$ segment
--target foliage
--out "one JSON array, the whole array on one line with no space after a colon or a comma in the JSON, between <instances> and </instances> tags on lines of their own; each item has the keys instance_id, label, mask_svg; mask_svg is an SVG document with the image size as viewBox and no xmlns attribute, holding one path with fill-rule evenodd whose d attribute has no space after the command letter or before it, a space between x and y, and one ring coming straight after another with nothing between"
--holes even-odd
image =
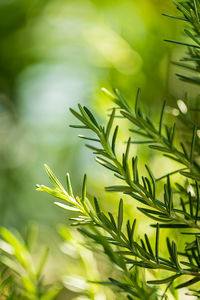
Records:
<instances>
[{"instance_id":1,"label":"foliage","mask_svg":"<svg viewBox=\"0 0 200 300\"><path fill-rule=\"evenodd\" d=\"M71 122L69 113L66 120L66 107L72 103L78 100L87 104L92 98L92 106L102 115L108 100L95 93L99 86L117 86L128 93L138 86L142 86L143 94L149 95L150 91L153 99L158 99L158 95L163 94L166 87L165 77L166 63L170 48L165 42L159 43L164 35L171 36L173 24L161 15L162 7L171 11L171 3L167 0L161 2L144 0L138 1L126 0L122 1L70 0L50 0L46 1L32 0L14 0L10 1L0 1L0 30L1 34L0 47L0 136L1 144L0 151L1 169L0 173L1 215L1 226L16 227L20 232L30 220L44 224L50 227L58 222L63 222L65 218L64 212L54 209L44 194L36 198L33 186L35 182L43 182L41 167L41 162L45 161L56 167L57 172L64 173L66 166L72 177L75 173L78 165L84 171L85 165L80 163L84 154L80 149L75 138L65 139L66 135L71 136L70 128L62 129L65 122ZM153 76L149 76L154 65L158 65ZM73 180L75 188L79 183L78 176L77 181ZM48 24L52 24L54 30L49 30ZM124 74L127 68L131 73ZM76 154L77 160L71 159ZM109 47L109 52L103 51ZM105 45L102 50L102 41ZM109 42L114 40L114 44ZM41 213L45 210L46 214Z\"/></svg>"},{"instance_id":2,"label":"foliage","mask_svg":"<svg viewBox=\"0 0 200 300\"><path fill-rule=\"evenodd\" d=\"M88 299L92 300L99 299L107 299L112 298L112 291L109 289L103 290L100 285L92 285L87 282L90 281L100 281L101 276L98 267L97 261L94 254L84 245L84 238L76 229L69 228L65 225L58 225L58 231L63 241L60 246L61 251L67 256L67 267L71 270L69 275L64 275L61 279L63 284L66 289L76 293L75 295L80 295L84 296L84 299ZM76 296L72 299L77 299Z\"/></svg>"},{"instance_id":3,"label":"foliage","mask_svg":"<svg viewBox=\"0 0 200 300\"><path fill-rule=\"evenodd\" d=\"M138 211L157 223L151 224L155 229L155 246L146 232L140 240L136 239L135 230L136 220L125 220L123 199L119 201L117 217L112 212L104 213L99 201L95 196L93 202L86 197L86 176L84 177L81 197L75 197L71 185L69 174L67 174L67 191L49 168L45 166L47 172L55 188L50 188L43 185L38 186L38 191L44 191L63 201L54 203L67 210L77 212L78 216L70 219L73 226L78 226L78 230L91 241L90 248L95 251L101 247L110 260L121 272L120 279L114 278L98 283L114 286L123 292L130 299L166 299L168 289L175 283L175 289L188 288L188 295L193 295L200 299L200 293L198 289L198 284L200 280L200 240L199 236L200 222L199 210L200 200L199 188L200 174L199 157L200 157L198 120L192 120L192 126L188 127L187 138L181 136L181 130L176 121L172 124L164 122L165 101L162 107L158 124L149 118L140 107L140 89L137 94L134 109L116 88L113 93L103 89L115 104L106 126L102 126L92 112L86 107L79 106L79 111L71 110L72 114L82 123L71 127L87 130L93 133L94 137L80 135L80 137L93 143L85 145L93 151L98 163L111 171L123 183L106 187L107 192L118 192L129 196L139 203ZM200 1L190 1L174 2L183 15L175 18L190 24L189 28L185 29L185 33L192 39L195 44L171 41L189 47L188 57L182 60L195 62L194 67L180 63L175 63L181 66L199 73L199 25ZM138 157L131 155L131 144L147 144L152 151L160 151L168 160L169 158L182 166L158 178L154 175L149 165L145 164L147 174L141 174L138 168ZM126 143L126 148L121 158L118 153L117 138L119 126L114 124L117 116L131 123L130 131L139 139L129 138ZM160 241L160 231L166 228L179 231L176 240L171 240L169 235L166 239L167 256L161 248ZM177 102L177 108L179 116L187 124L190 114L189 106L187 114L181 109L187 105L183 102ZM154 280L139 279L138 268L148 270L147 274L157 274ZM181 79L194 83L199 83L198 78L184 75L178 75ZM185 239L185 249L179 249L177 245L178 239ZM163 270L165 275L161 279L158 270ZM167 286L160 292L157 285ZM173 179L175 174L180 174L178 181ZM116 115L116 111L120 111L120 115ZM162 195L158 192L162 187Z\"/></svg>"},{"instance_id":4,"label":"foliage","mask_svg":"<svg viewBox=\"0 0 200 300\"><path fill-rule=\"evenodd\" d=\"M41 253L38 262L35 264L35 259L32 254L34 247L37 230L36 225L31 225L25 241L19 234L15 234L2 226L0 230L1 238L0 242L1 258L1 273L0 296L1 299L11 299L15 300L18 299L23 300L27 299L34 300L53 300L60 291L59 285L45 286L43 280L43 271L48 257L49 249L45 247L40 251Z\"/></svg>"},{"instance_id":5,"label":"foliage","mask_svg":"<svg viewBox=\"0 0 200 300\"><path fill-rule=\"evenodd\" d=\"M165 15L175 19L180 20L186 22L186 25L184 31L185 35L189 38L189 42L176 41L172 40L166 40L166 41L180 45L187 46L188 50L187 54L179 62L173 63L179 66L185 68L186 70L194 72L196 76L177 74L180 79L187 82L198 84L200 84L200 80L199 79L198 74L200 70L200 41L199 37L200 33L200 4L199 0L192 0L181 1L173 0L174 3L179 11L181 12L182 16L177 16Z\"/></svg>"}]
</instances>

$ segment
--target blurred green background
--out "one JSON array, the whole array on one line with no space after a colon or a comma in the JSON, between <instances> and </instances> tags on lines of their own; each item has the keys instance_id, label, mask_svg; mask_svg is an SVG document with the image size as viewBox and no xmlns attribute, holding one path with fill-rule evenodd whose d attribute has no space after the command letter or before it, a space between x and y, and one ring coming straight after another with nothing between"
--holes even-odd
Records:
<instances>
[{"instance_id":1,"label":"blurred green background","mask_svg":"<svg viewBox=\"0 0 200 300\"><path fill-rule=\"evenodd\" d=\"M179 83L170 64L170 59L180 56L179 49L163 41L165 38L172 39L179 37L181 31L179 22L163 17L162 12L174 14L174 8L170 0L101 0L0 0L0 155L1 159L0 202L0 223L4 226L17 228L23 234L29 222L39 223L41 243L50 244L53 253L48 266L47 282L58 280L60 274L69 275L83 273L83 267L69 260L60 254L59 245L61 241L57 232L57 226L61 223L67 224L67 214L53 204L53 199L44 194L35 191L35 183L49 184L42 164L47 163L55 172L63 183L65 179L65 173L70 172L75 192L80 190L83 174L88 173L88 190L91 195L99 195L105 206L111 206L114 211L120 195L105 195L104 186L115 179L94 162L94 158L89 150L85 149L82 142L76 137L79 132L69 128L69 124L77 123L69 112L69 107L75 108L78 103L90 106L104 122L107 110L112 104L100 91L101 86L110 89L117 87L133 102L138 87L142 87L142 99L145 110L156 118L165 97L172 94L181 96ZM140 152L140 162L142 166L147 160L152 159L152 166L159 176L165 171L166 164L154 160L150 153L135 147L133 153ZM136 214L131 200L127 199L127 212ZM68 294L67 289L59 299L75 299L73 294ZM123 134L126 130L122 125L121 132L122 141L128 139ZM99 299L111 299L100 294Z\"/></svg>"}]
</instances>

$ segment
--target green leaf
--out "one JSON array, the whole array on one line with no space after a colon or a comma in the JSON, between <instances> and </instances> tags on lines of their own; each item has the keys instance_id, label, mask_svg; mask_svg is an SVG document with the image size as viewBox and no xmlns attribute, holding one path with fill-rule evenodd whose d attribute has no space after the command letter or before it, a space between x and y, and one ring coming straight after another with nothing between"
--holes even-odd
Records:
<instances>
[{"instance_id":1,"label":"green leaf","mask_svg":"<svg viewBox=\"0 0 200 300\"><path fill-rule=\"evenodd\" d=\"M195 42L199 45L200 45L200 42L197 37L192 34L192 32L188 31L190 30L184 29L185 33Z\"/></svg>"},{"instance_id":2,"label":"green leaf","mask_svg":"<svg viewBox=\"0 0 200 300\"><path fill-rule=\"evenodd\" d=\"M71 113L84 124L86 125L86 128L90 128L90 125L86 119L81 115L74 110L75 109L70 108Z\"/></svg>"},{"instance_id":3,"label":"green leaf","mask_svg":"<svg viewBox=\"0 0 200 300\"><path fill-rule=\"evenodd\" d=\"M76 204L77 203L74 198L70 197L67 193L63 194L65 193L59 191L56 189L52 189L47 187L43 185L38 185L37 187L37 191L42 191L46 192L51 195L62 200L68 201L68 202L72 204Z\"/></svg>"},{"instance_id":4,"label":"green leaf","mask_svg":"<svg viewBox=\"0 0 200 300\"><path fill-rule=\"evenodd\" d=\"M155 255L157 263L159 263L159 236L160 228L159 230L159 225L157 222L156 233L156 238L155 251Z\"/></svg>"},{"instance_id":5,"label":"green leaf","mask_svg":"<svg viewBox=\"0 0 200 300\"><path fill-rule=\"evenodd\" d=\"M174 139L176 127L176 123L175 122L172 129L171 138L170 136L171 148L173 145Z\"/></svg>"},{"instance_id":6,"label":"green leaf","mask_svg":"<svg viewBox=\"0 0 200 300\"><path fill-rule=\"evenodd\" d=\"M98 217L105 226L106 227L110 229L108 230L115 230L115 229L112 223L103 212L100 212L98 215Z\"/></svg>"},{"instance_id":7,"label":"green leaf","mask_svg":"<svg viewBox=\"0 0 200 300\"><path fill-rule=\"evenodd\" d=\"M197 84L199 85L200 83L200 79L197 77L192 77L179 74L176 74L181 80L192 83Z\"/></svg>"},{"instance_id":8,"label":"green leaf","mask_svg":"<svg viewBox=\"0 0 200 300\"><path fill-rule=\"evenodd\" d=\"M134 219L131 229L128 233L129 240L131 247L132 247L134 240L134 235L136 223L136 219Z\"/></svg>"},{"instance_id":9,"label":"green leaf","mask_svg":"<svg viewBox=\"0 0 200 300\"><path fill-rule=\"evenodd\" d=\"M69 127L77 129L88 129L88 127L83 125L69 125Z\"/></svg>"},{"instance_id":10,"label":"green leaf","mask_svg":"<svg viewBox=\"0 0 200 300\"><path fill-rule=\"evenodd\" d=\"M82 196L81 201L84 202L85 202L86 198L86 190L87 178L86 173L84 176L82 188Z\"/></svg>"},{"instance_id":11,"label":"green leaf","mask_svg":"<svg viewBox=\"0 0 200 300\"><path fill-rule=\"evenodd\" d=\"M144 258L149 259L151 260L152 258L152 256L145 250L135 242L133 244L135 247ZM151 264L148 266L152 267ZM148 265L148 264L146 261L145 263Z\"/></svg>"},{"instance_id":12,"label":"green leaf","mask_svg":"<svg viewBox=\"0 0 200 300\"><path fill-rule=\"evenodd\" d=\"M94 198L95 209L97 213L98 215L101 211L98 199L95 197Z\"/></svg>"},{"instance_id":13,"label":"green leaf","mask_svg":"<svg viewBox=\"0 0 200 300\"><path fill-rule=\"evenodd\" d=\"M115 147L118 130L118 127L119 129L118 124L115 128L112 140L112 147L111 145L113 153L115 154Z\"/></svg>"},{"instance_id":14,"label":"green leaf","mask_svg":"<svg viewBox=\"0 0 200 300\"><path fill-rule=\"evenodd\" d=\"M3 227L0 228L0 233L4 240L13 247L14 251L14 252L13 256L16 257L17 261L30 273L28 274L33 274L32 263L31 257L26 247L23 243L23 242L18 239L12 232Z\"/></svg>"},{"instance_id":15,"label":"green leaf","mask_svg":"<svg viewBox=\"0 0 200 300\"><path fill-rule=\"evenodd\" d=\"M150 205L148 204L147 204L143 198L132 192L127 192L123 193L126 194L137 200L142 203L146 205Z\"/></svg>"},{"instance_id":16,"label":"green leaf","mask_svg":"<svg viewBox=\"0 0 200 300\"><path fill-rule=\"evenodd\" d=\"M131 138L129 138L127 144L126 150L124 158L125 163L127 163L130 149Z\"/></svg>"},{"instance_id":17,"label":"green leaf","mask_svg":"<svg viewBox=\"0 0 200 300\"><path fill-rule=\"evenodd\" d=\"M190 14L186 8L184 7L182 3L177 1L178 0L173 0L173 2L177 7L185 16L188 20L189 19L191 18Z\"/></svg>"},{"instance_id":18,"label":"green leaf","mask_svg":"<svg viewBox=\"0 0 200 300\"><path fill-rule=\"evenodd\" d=\"M99 130L99 126L94 116L88 108L84 106L83 108L92 122Z\"/></svg>"},{"instance_id":19,"label":"green leaf","mask_svg":"<svg viewBox=\"0 0 200 300\"><path fill-rule=\"evenodd\" d=\"M186 168L183 168L176 170L166 174L156 179L156 181L160 181L160 180L165 178L165 177L173 175L179 173L181 171L186 170Z\"/></svg>"},{"instance_id":20,"label":"green leaf","mask_svg":"<svg viewBox=\"0 0 200 300\"><path fill-rule=\"evenodd\" d=\"M118 89L115 88L114 91L118 99L118 102L115 103L118 103L121 108L126 110L129 111L130 109L128 104L123 96Z\"/></svg>"},{"instance_id":21,"label":"green leaf","mask_svg":"<svg viewBox=\"0 0 200 300\"><path fill-rule=\"evenodd\" d=\"M145 239L148 250L151 255L152 255L153 259L155 258L154 255L150 242L148 237L146 233L145 235Z\"/></svg>"},{"instance_id":22,"label":"green leaf","mask_svg":"<svg viewBox=\"0 0 200 300\"><path fill-rule=\"evenodd\" d=\"M193 71L197 71L196 67L183 63L177 62L173 62L172 61L173 65L179 66L188 70Z\"/></svg>"},{"instance_id":23,"label":"green leaf","mask_svg":"<svg viewBox=\"0 0 200 300\"><path fill-rule=\"evenodd\" d=\"M156 284L154 285L159 284L165 284L171 282L172 282L177 278L181 276L181 274L177 274L172 276L171 276L161 280L155 280L147 281L148 284Z\"/></svg>"},{"instance_id":24,"label":"green leaf","mask_svg":"<svg viewBox=\"0 0 200 300\"><path fill-rule=\"evenodd\" d=\"M65 190L62 185L54 174L49 167L45 164L44 166L49 177L54 186L61 191L65 192Z\"/></svg>"},{"instance_id":25,"label":"green leaf","mask_svg":"<svg viewBox=\"0 0 200 300\"><path fill-rule=\"evenodd\" d=\"M191 179L193 179L197 181L199 181L200 179L200 175L199 174L184 172L185 171L181 171L180 174Z\"/></svg>"},{"instance_id":26,"label":"green leaf","mask_svg":"<svg viewBox=\"0 0 200 300\"><path fill-rule=\"evenodd\" d=\"M161 212L158 216L158 217L151 214L153 213L149 213L148 210L147 210L143 208L138 208L140 207L136 208L148 217L156 221L162 222L166 223L171 222L173 221L171 220L167 217L168 218L164 218L164 214L163 216ZM166 224L160 224L160 227L164 227L163 226L161 226ZM170 223L169 225L167 224L166 226L170 226ZM154 225L151 226L154 227ZM165 227L167 228L169 227Z\"/></svg>"},{"instance_id":27,"label":"green leaf","mask_svg":"<svg viewBox=\"0 0 200 300\"><path fill-rule=\"evenodd\" d=\"M105 187L106 191L109 192L123 192L123 193L127 192L131 192L132 190L132 188L131 187L127 185L128 186L113 186Z\"/></svg>"},{"instance_id":28,"label":"green leaf","mask_svg":"<svg viewBox=\"0 0 200 300\"><path fill-rule=\"evenodd\" d=\"M114 95L109 91L105 88L101 88L102 92L106 95L113 100L114 98L115 100L115 95Z\"/></svg>"},{"instance_id":29,"label":"green leaf","mask_svg":"<svg viewBox=\"0 0 200 300\"><path fill-rule=\"evenodd\" d=\"M118 211L118 232L122 232L121 231L123 220L123 201L124 200L120 199Z\"/></svg>"},{"instance_id":30,"label":"green leaf","mask_svg":"<svg viewBox=\"0 0 200 300\"><path fill-rule=\"evenodd\" d=\"M69 173L66 174L67 184L67 190L69 194L73 199L74 197L73 192L71 184L70 177Z\"/></svg>"},{"instance_id":31,"label":"green leaf","mask_svg":"<svg viewBox=\"0 0 200 300\"><path fill-rule=\"evenodd\" d=\"M195 223L197 223L198 219L199 210L200 202L199 187L198 183L196 182L198 181L195 181L196 193L196 201L197 205L196 208Z\"/></svg>"},{"instance_id":32,"label":"green leaf","mask_svg":"<svg viewBox=\"0 0 200 300\"><path fill-rule=\"evenodd\" d=\"M79 134L78 136L79 138L87 140L96 142L100 142L100 140L95 138L87 137Z\"/></svg>"},{"instance_id":33,"label":"green leaf","mask_svg":"<svg viewBox=\"0 0 200 300\"><path fill-rule=\"evenodd\" d=\"M163 13L162 15L167 17L179 20L184 21L189 21L187 19L182 17L174 16L167 14Z\"/></svg>"},{"instance_id":34,"label":"green leaf","mask_svg":"<svg viewBox=\"0 0 200 300\"><path fill-rule=\"evenodd\" d=\"M114 279L110 278L109 279L112 283L113 284L120 288L126 292L127 292L136 297L140 297L139 296L136 292L137 291L135 291L128 285L124 283L122 283Z\"/></svg>"},{"instance_id":35,"label":"green leaf","mask_svg":"<svg viewBox=\"0 0 200 300\"><path fill-rule=\"evenodd\" d=\"M148 166L148 165L145 164L145 166L148 172L152 182L153 188L153 194L152 195L154 199L156 195L155 196L156 189L156 185L155 178L152 172Z\"/></svg>"},{"instance_id":36,"label":"green leaf","mask_svg":"<svg viewBox=\"0 0 200 300\"><path fill-rule=\"evenodd\" d=\"M116 173L119 173L118 169L111 163L108 161L100 157L96 157L96 161L103 166L112 171Z\"/></svg>"},{"instance_id":37,"label":"green leaf","mask_svg":"<svg viewBox=\"0 0 200 300\"><path fill-rule=\"evenodd\" d=\"M135 103L135 111L136 117L138 115L139 101L141 93L141 89L138 89L137 92Z\"/></svg>"},{"instance_id":38,"label":"green leaf","mask_svg":"<svg viewBox=\"0 0 200 300\"><path fill-rule=\"evenodd\" d=\"M159 126L159 133L161 136L162 128L162 124L163 120L164 110L166 105L166 101L164 101L163 104L160 117Z\"/></svg>"},{"instance_id":39,"label":"green leaf","mask_svg":"<svg viewBox=\"0 0 200 300\"><path fill-rule=\"evenodd\" d=\"M178 289L187 287L200 281L200 278L198 277L194 277L194 278L181 284L180 284L174 288Z\"/></svg>"},{"instance_id":40,"label":"green leaf","mask_svg":"<svg viewBox=\"0 0 200 300\"><path fill-rule=\"evenodd\" d=\"M64 209L69 211L73 211L80 212L80 209L77 208L72 206L68 205L58 202L54 202L54 204Z\"/></svg>"},{"instance_id":41,"label":"green leaf","mask_svg":"<svg viewBox=\"0 0 200 300\"><path fill-rule=\"evenodd\" d=\"M198 10L199 6L197 4L196 0L193 0L194 4L195 12L197 18L198 24L200 20L199 19L199 11Z\"/></svg>"},{"instance_id":42,"label":"green leaf","mask_svg":"<svg viewBox=\"0 0 200 300\"><path fill-rule=\"evenodd\" d=\"M182 224L176 223L178 224L172 223L174 224L159 224L159 227L162 228L166 228L173 229L178 228L176 229L181 228L190 228L190 226L186 224ZM151 227L156 227L156 225L152 224Z\"/></svg>"},{"instance_id":43,"label":"green leaf","mask_svg":"<svg viewBox=\"0 0 200 300\"><path fill-rule=\"evenodd\" d=\"M196 270L198 272L199 271L199 267L198 267L195 265L184 261L180 261L180 263L188 267L193 271L195 272Z\"/></svg>"},{"instance_id":44,"label":"green leaf","mask_svg":"<svg viewBox=\"0 0 200 300\"><path fill-rule=\"evenodd\" d=\"M134 182L136 182L136 184L139 180L138 171L138 166L137 168L138 162L138 158L136 155L135 159L133 156L132 161L132 166L133 174Z\"/></svg>"},{"instance_id":45,"label":"green leaf","mask_svg":"<svg viewBox=\"0 0 200 300\"><path fill-rule=\"evenodd\" d=\"M183 42L173 40L165 39L164 41L177 44L180 45L187 46L188 47L200 49L200 46L198 46L196 45Z\"/></svg>"},{"instance_id":46,"label":"green leaf","mask_svg":"<svg viewBox=\"0 0 200 300\"><path fill-rule=\"evenodd\" d=\"M110 218L110 220L113 226L114 226L114 230L118 229L117 228L115 220L113 216L109 211L108 214Z\"/></svg>"},{"instance_id":47,"label":"green leaf","mask_svg":"<svg viewBox=\"0 0 200 300\"><path fill-rule=\"evenodd\" d=\"M143 126L141 126L140 122L134 117L129 113L128 113L125 111L121 111L121 114L130 121L134 124L140 128L143 128Z\"/></svg>"},{"instance_id":48,"label":"green leaf","mask_svg":"<svg viewBox=\"0 0 200 300\"><path fill-rule=\"evenodd\" d=\"M155 141L153 140L144 140L142 141L131 141L131 144L146 144L155 143Z\"/></svg>"},{"instance_id":49,"label":"green leaf","mask_svg":"<svg viewBox=\"0 0 200 300\"><path fill-rule=\"evenodd\" d=\"M115 109L113 109L108 123L107 122L106 133L106 140L107 138L108 140L110 133L113 123L115 116Z\"/></svg>"},{"instance_id":50,"label":"green leaf","mask_svg":"<svg viewBox=\"0 0 200 300\"><path fill-rule=\"evenodd\" d=\"M149 145L149 148L163 152L171 153L171 150L167 148L161 146L153 145Z\"/></svg>"}]
</instances>

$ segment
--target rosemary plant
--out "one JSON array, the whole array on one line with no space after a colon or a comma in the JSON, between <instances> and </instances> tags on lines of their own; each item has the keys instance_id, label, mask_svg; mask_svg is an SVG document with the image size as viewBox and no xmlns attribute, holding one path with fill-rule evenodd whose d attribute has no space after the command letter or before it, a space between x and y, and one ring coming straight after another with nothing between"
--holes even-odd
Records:
<instances>
[{"instance_id":1,"label":"rosemary plant","mask_svg":"<svg viewBox=\"0 0 200 300\"><path fill-rule=\"evenodd\" d=\"M180 79L187 82L198 84L200 84L200 80L198 74L200 70L200 37L199 39L200 33L200 4L199 0L191 0L181 1L173 0L173 2L181 13L181 16L173 16L166 14L163 15L173 18L186 22L184 30L185 35L189 38L189 42L176 41L172 40L166 40L166 41L180 45L188 47L188 51L184 57L179 62L173 63L188 70L196 73L196 76L177 74Z\"/></svg>"},{"instance_id":2,"label":"rosemary plant","mask_svg":"<svg viewBox=\"0 0 200 300\"><path fill-rule=\"evenodd\" d=\"M81 197L74 197L69 175L67 173L67 191L49 168L45 166L47 172L55 188L50 188L43 185L38 185L38 190L47 192L63 201L54 202L64 209L77 212L78 217L71 218L72 225L77 226L79 231L93 242L90 247L95 250L99 245L113 264L121 270L121 278L111 278L107 281L100 283L118 287L129 299L167 299L167 290L173 286L177 289L188 288L187 295L193 295L200 299L200 291L198 286L200 279L200 194L199 189L200 173L199 156L200 158L198 119L192 119L189 107L186 115L178 104L179 119L189 122L189 139L179 138L180 128L175 120L173 124L164 123L165 101L162 106L158 124L147 116L141 108L140 101L140 89L136 96L134 109L116 88L112 93L104 89L103 90L114 103L114 107L105 126L101 125L91 111L86 107L78 105L79 111L71 110L72 114L80 121L81 125L72 125L71 127L87 130L93 133L95 137L79 136L91 143L85 145L92 150L98 163L110 171L120 180L120 184L106 187L107 192L118 192L129 196L139 203L138 211L152 220L155 231L155 242L154 246L147 233L139 241L135 235L136 220L125 220L123 209L123 199L119 201L117 217L111 213L102 211L100 203L96 196L92 202L86 196L86 174L84 177ZM199 84L200 50L200 0L190 0L178 2L174 0L176 6L182 15L173 18L186 22L185 33L192 42L169 41L189 48L186 57L176 64L189 70L196 72L197 76L183 75L178 74L181 80ZM131 144L145 144L154 151L160 151L165 157L179 163L180 167L158 178L153 173L149 165L145 165L147 173L141 174L138 169L138 157L131 154ZM117 153L117 141L119 126L114 124L117 108L123 121L129 122L131 135L127 140L126 148L121 158ZM176 229L179 233L174 241L167 237L166 242L167 256L162 256L161 246L159 242L160 232L163 228ZM138 279L138 269L158 270L165 271L166 276L161 279L158 274L157 279L144 282ZM180 239L185 239L185 248L179 250L176 243ZM179 181L175 182L173 175L178 173L181 175ZM162 197L157 191L162 185ZM164 288L157 289L159 285L164 285ZM192 65L186 63L190 61Z\"/></svg>"},{"instance_id":3,"label":"rosemary plant","mask_svg":"<svg viewBox=\"0 0 200 300\"><path fill-rule=\"evenodd\" d=\"M1 239L0 240L1 261L0 270L1 268L0 289L0 299L21 300L54 300L61 288L61 286L57 284L50 286L46 286L43 281L43 272L48 256L49 250L46 246L42 250L37 264L32 254L36 239L37 229L35 225L30 225L27 236L25 240L18 234L12 232L4 227L0 228Z\"/></svg>"}]
</instances>

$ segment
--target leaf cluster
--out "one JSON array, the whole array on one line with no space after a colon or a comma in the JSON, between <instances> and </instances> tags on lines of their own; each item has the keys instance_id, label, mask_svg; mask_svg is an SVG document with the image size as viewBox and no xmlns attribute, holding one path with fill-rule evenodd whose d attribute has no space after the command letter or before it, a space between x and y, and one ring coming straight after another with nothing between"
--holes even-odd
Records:
<instances>
[{"instance_id":1,"label":"leaf cluster","mask_svg":"<svg viewBox=\"0 0 200 300\"><path fill-rule=\"evenodd\" d=\"M181 15L182 16L172 16L167 14L163 14L169 17L186 23L185 27L184 32L189 42L185 42L174 40L165 40L168 42L174 43L179 45L188 47L188 51L184 57L178 62L174 62L174 64L183 68L190 72L194 73L194 75L176 74L181 80L199 85L200 83L199 75L200 69L200 0L189 0L183 1L173 0L174 5L175 4Z\"/></svg>"},{"instance_id":2,"label":"leaf cluster","mask_svg":"<svg viewBox=\"0 0 200 300\"><path fill-rule=\"evenodd\" d=\"M121 279L113 278L98 283L115 286L127 295L128 299L166 299L168 290L176 280L175 289L188 288L188 295L193 295L200 299L200 290L190 287L200 282L200 217L199 213L200 201L199 183L200 179L200 168L199 161L200 153L197 121L192 121L189 126L187 139L180 139L180 130L175 121L169 124L164 120L166 103L164 101L158 122L153 121L141 108L140 101L140 89L137 93L134 108L130 104L116 88L112 93L104 89L103 90L114 103L114 107L105 126L100 123L90 109L78 105L78 110L70 109L72 113L80 123L70 127L88 131L94 135L78 135L87 142L86 146L93 151L98 163L113 173L115 177L119 179L119 184L106 187L106 191L119 193L127 195L138 203L138 210L144 215L152 220L155 231L155 243L145 232L144 237L137 239L135 232L136 220L126 220L124 214L124 206L122 198L118 205L118 212L116 216L111 212L105 213L102 209L99 201L95 196L93 201L88 199L86 193L86 174L84 177L81 197L74 197L69 175L67 173L67 191L61 184L48 166L44 166L55 188L50 188L43 185L38 185L38 190L47 192L60 200L57 205L67 210L77 212L78 216L70 219L73 226L78 226L78 231L92 242L88 245L92 251L103 251L117 268L121 270ZM184 33L193 41L189 43L168 40L171 42L185 46L189 49L188 56L182 59L184 63L175 63L193 72L199 72L200 52L200 43L199 39L200 27L199 19L200 7L200 0L188 0L179 2L174 0L175 5L182 14L181 17L168 16L188 23ZM140 171L138 165L138 157L131 154L131 147L135 144L147 145L152 151L160 152L167 159L175 161L180 167L157 178L148 164L145 165L146 173ZM119 125L115 125L118 117L130 124L130 136L127 140L125 150L120 156L117 152ZM164 270L167 275L163 278L159 278L155 280L139 281L137 269L145 269L149 272L156 270ZM172 230L176 229L179 233L177 240L173 240L168 236L166 240L167 256L163 255L160 243L160 232L166 228ZM190 82L199 84L199 77L188 76L177 74L181 79ZM177 243L178 238L186 240L184 249L179 249ZM162 284L166 286L161 296L157 286ZM179 181L173 180L175 174L179 174ZM193 62L192 66L186 63ZM162 186L162 194L159 192Z\"/></svg>"},{"instance_id":3,"label":"leaf cluster","mask_svg":"<svg viewBox=\"0 0 200 300\"><path fill-rule=\"evenodd\" d=\"M123 181L123 185L106 187L106 191L119 192L129 195L143 205L138 208L143 214L156 221L156 242L153 247L147 234L138 242L134 235L136 221L127 221L123 228L124 217L123 210L123 199L119 203L118 214L116 219L110 211L107 215L101 210L98 199L94 198L94 208L86 197L86 175L84 178L81 198L73 196L69 175L67 175L67 181L68 191L64 191L63 187L46 165L46 170L56 189L50 189L44 186L38 186L39 190L47 192L63 200L67 200L67 205L60 203L55 203L68 210L77 210L81 215L76 218L72 218L72 225L90 225L90 230L83 228L79 229L81 233L94 241L97 245L101 245L113 263L117 265L127 276L131 275L131 270L134 266L149 269L161 269L169 271L174 274L160 280L148 281L148 284L166 284L171 285L174 280L184 275L188 275L190 279L176 287L181 288L199 281L199 237L194 232L195 240L187 245L184 252L178 252L176 243L167 238L166 243L169 255L169 260L162 256L159 252L159 236L160 228L194 228L199 229L199 185L198 181L199 167L196 161L196 150L195 146L196 128L191 133L192 145L189 155L181 142L179 150L174 144L175 125L169 127L163 124L164 105L162 109L158 129L153 123L139 108L139 92L136 99L134 112L120 93L116 91L112 98L121 110L121 115L139 128L130 130L138 135L149 139L140 142L147 142L152 149L162 151L169 158L177 161L185 167L157 179L153 174L150 168L146 164L147 176L140 176L137 165L137 157L131 157L131 168L128 163L131 143L131 138L128 139L127 145L121 159L116 156L115 145L117 137L118 125L112 130L115 114L114 108L105 127L99 125L91 111L79 105L79 112L71 110L74 115L81 121L83 125L77 125L72 127L79 127L90 130L95 134L95 138L84 136L86 140L99 143L101 147L86 144L89 148L93 150L98 162L106 168L113 172L116 177ZM191 179L190 187L193 189L194 195L188 192L188 188L177 183L175 192L170 184L170 176L178 172L188 179L188 183ZM163 178L167 180L164 186L163 199L157 199L157 186ZM141 296L133 289L132 291L121 283L121 289L136 298ZM174 204L174 193L179 195L180 206ZM161 134L164 126L165 133Z\"/></svg>"},{"instance_id":4,"label":"leaf cluster","mask_svg":"<svg viewBox=\"0 0 200 300\"><path fill-rule=\"evenodd\" d=\"M37 231L36 225L31 225L25 241L18 233L17 235L4 227L0 228L0 233L1 237L0 242L1 272L0 295L1 299L26 300L24 299L37 300L53 300L60 291L60 287L57 285L50 286L45 286L43 282L43 271L48 257L49 249L45 247L41 251L40 257L38 263L36 264L32 254Z\"/></svg>"}]
</instances>

